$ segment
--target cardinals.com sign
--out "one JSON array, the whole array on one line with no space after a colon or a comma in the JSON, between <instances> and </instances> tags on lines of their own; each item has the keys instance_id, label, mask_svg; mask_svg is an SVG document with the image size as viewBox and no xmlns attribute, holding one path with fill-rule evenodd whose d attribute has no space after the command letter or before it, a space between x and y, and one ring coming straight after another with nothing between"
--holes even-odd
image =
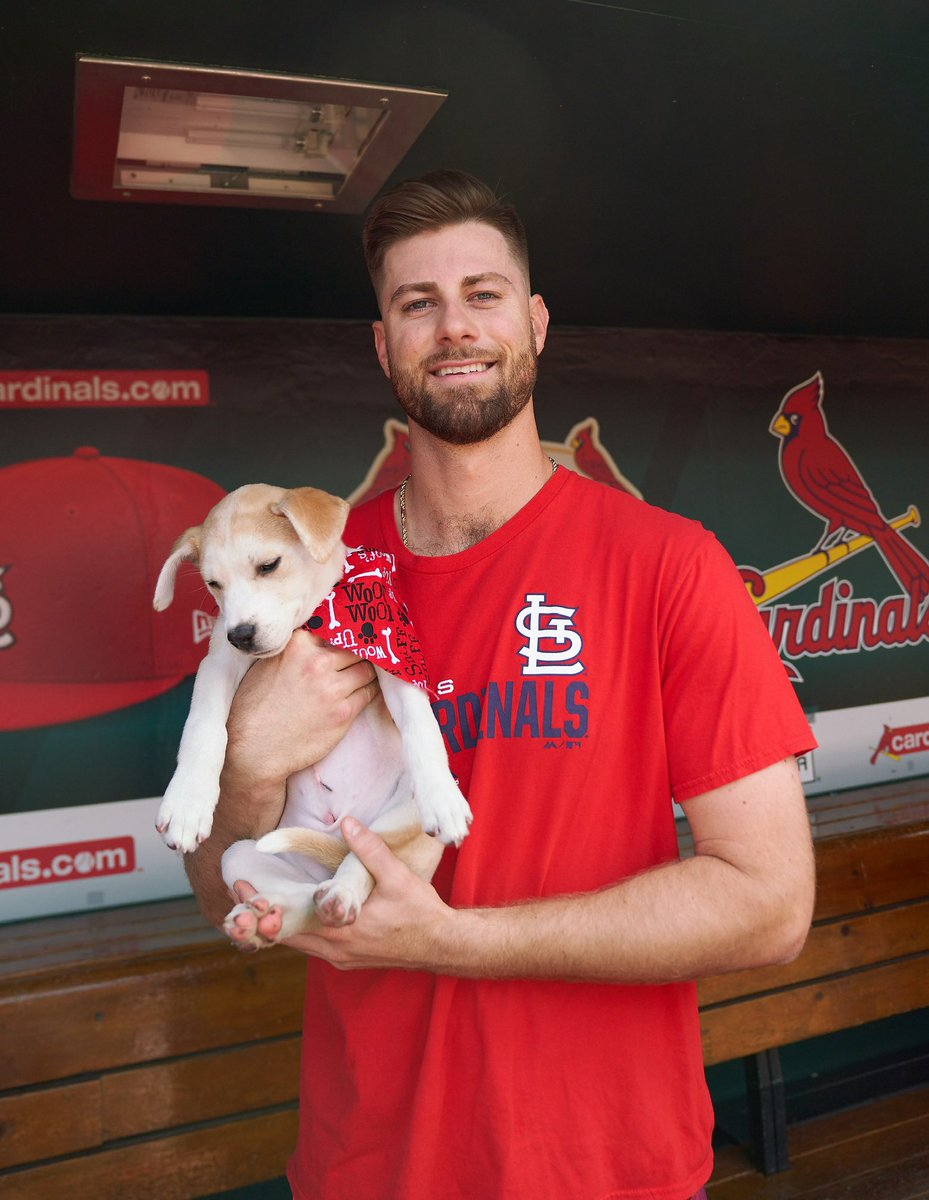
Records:
<instances>
[{"instance_id":1,"label":"cardinals.com sign","mask_svg":"<svg viewBox=\"0 0 929 1200\"><path fill-rule=\"evenodd\" d=\"M200 406L209 404L209 375L203 370L96 370L0 371L0 410L18 408L155 407Z\"/></svg>"}]
</instances>

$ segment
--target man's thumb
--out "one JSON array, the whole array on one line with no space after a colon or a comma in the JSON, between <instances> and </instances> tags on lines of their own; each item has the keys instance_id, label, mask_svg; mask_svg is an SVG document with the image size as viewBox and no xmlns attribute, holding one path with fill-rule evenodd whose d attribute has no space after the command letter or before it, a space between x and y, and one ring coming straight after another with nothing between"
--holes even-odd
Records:
<instances>
[{"instance_id":1,"label":"man's thumb","mask_svg":"<svg viewBox=\"0 0 929 1200\"><path fill-rule=\"evenodd\" d=\"M351 851L357 855L376 879L378 872L388 866L391 855L384 841L375 833L353 817L348 816L343 819L340 828L346 843Z\"/></svg>"}]
</instances>

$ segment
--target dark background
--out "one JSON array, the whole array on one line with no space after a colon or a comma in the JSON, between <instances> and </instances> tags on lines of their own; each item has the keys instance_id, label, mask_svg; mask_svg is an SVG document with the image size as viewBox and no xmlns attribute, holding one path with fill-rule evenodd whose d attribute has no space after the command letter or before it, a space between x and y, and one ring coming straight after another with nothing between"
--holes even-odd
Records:
<instances>
[{"instance_id":1,"label":"dark background","mask_svg":"<svg viewBox=\"0 0 929 1200\"><path fill-rule=\"evenodd\" d=\"M923 337L929 314L929 157L929 10L923 0L765 0L643 0L635 7L602 0L336 0L164 0L149 6L109 0L5 0L0 11L0 309L10 312L365 318L374 308L358 250L359 217L279 211L76 201L68 196L75 54L80 53L325 75L447 90L450 97L394 175L397 179L449 164L471 170L509 194L524 215L533 246L535 280L558 324L855 335Z\"/></svg>"}]
</instances>

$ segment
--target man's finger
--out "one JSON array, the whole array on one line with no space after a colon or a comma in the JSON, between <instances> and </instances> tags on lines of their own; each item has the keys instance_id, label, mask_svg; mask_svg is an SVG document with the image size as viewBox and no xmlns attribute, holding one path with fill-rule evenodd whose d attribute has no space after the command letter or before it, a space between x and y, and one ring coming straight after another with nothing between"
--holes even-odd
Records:
<instances>
[{"instance_id":1,"label":"man's finger","mask_svg":"<svg viewBox=\"0 0 929 1200\"><path fill-rule=\"evenodd\" d=\"M356 663L340 669L343 671L351 671L353 676L357 676L356 687L363 688L373 685L376 691L377 685L377 672L373 665L365 659L360 659L356 657Z\"/></svg>"}]
</instances>

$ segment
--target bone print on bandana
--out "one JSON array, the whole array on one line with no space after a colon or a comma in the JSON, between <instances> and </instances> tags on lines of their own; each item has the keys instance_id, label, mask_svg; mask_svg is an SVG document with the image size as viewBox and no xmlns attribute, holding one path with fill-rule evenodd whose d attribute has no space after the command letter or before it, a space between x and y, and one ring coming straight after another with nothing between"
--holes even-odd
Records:
<instances>
[{"instance_id":1,"label":"bone print on bandana","mask_svg":"<svg viewBox=\"0 0 929 1200\"><path fill-rule=\"evenodd\" d=\"M360 547L347 550L343 576L303 627L323 638L333 645L350 650L403 680L429 692L428 674L419 641L405 605L396 592L394 580L395 560L393 554L373 549Z\"/></svg>"}]
</instances>

